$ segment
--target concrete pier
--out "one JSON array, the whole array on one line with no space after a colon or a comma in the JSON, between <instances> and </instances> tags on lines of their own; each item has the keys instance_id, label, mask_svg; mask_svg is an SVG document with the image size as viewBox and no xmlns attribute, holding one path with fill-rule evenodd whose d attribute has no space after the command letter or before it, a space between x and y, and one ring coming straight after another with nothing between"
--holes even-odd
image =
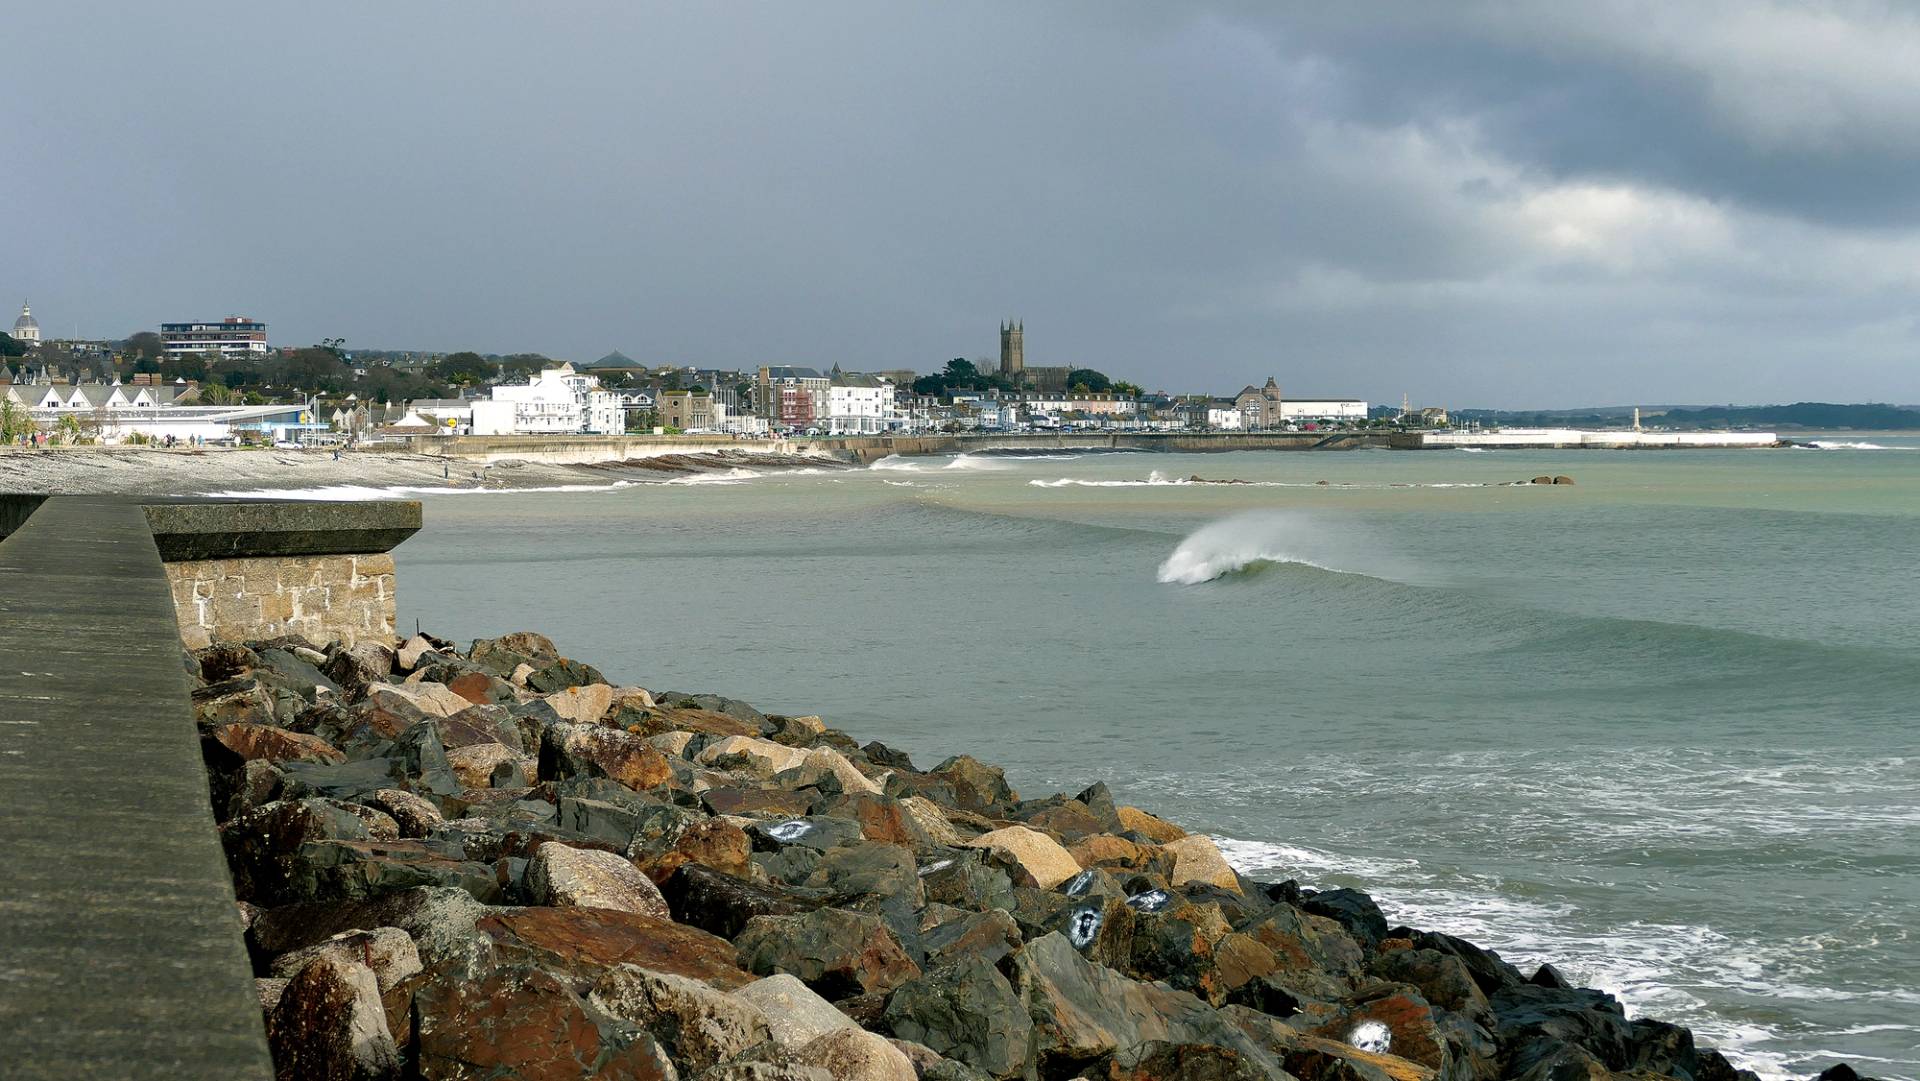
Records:
<instances>
[{"instance_id":1,"label":"concrete pier","mask_svg":"<svg viewBox=\"0 0 1920 1081\"><path fill-rule=\"evenodd\" d=\"M391 549L421 525L418 502L313 503L0 495L0 1078L265 1079L274 1076L234 893L211 809L183 644L213 633L221 637L340 636L342 627L392 639ZM328 577L342 560L362 581Z\"/></svg>"},{"instance_id":2,"label":"concrete pier","mask_svg":"<svg viewBox=\"0 0 1920 1081\"><path fill-rule=\"evenodd\" d=\"M64 497L45 501L0 547L0 868L0 1074L17 1079L128 1078L271 1078L273 1073L228 871L215 831L170 590L144 510L132 502Z\"/></svg>"}]
</instances>

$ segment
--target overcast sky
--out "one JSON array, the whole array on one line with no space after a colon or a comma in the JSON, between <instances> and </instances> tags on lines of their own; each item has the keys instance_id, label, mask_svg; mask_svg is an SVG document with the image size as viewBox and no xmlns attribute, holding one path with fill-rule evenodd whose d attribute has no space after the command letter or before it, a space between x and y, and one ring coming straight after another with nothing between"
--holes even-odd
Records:
<instances>
[{"instance_id":1,"label":"overcast sky","mask_svg":"<svg viewBox=\"0 0 1920 1081\"><path fill-rule=\"evenodd\" d=\"M65 0L10 9L0 79L0 297L29 299L48 334L120 337L163 321L244 313L265 319L280 345L344 335L350 347L534 351L586 361L615 348L649 362L935 368L948 357L993 355L1002 317L1025 318L1027 363L1092 366L1156 389L1228 391L1275 374L1288 394L1469 406L1920 399L1920 23L1915 5L1739 2L1087 4L566 3L99 4Z\"/></svg>"}]
</instances>

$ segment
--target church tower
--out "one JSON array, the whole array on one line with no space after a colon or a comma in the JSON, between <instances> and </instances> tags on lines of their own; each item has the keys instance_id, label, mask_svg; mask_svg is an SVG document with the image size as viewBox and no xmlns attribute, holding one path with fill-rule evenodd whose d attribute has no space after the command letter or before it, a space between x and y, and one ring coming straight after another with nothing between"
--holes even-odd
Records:
<instances>
[{"instance_id":1,"label":"church tower","mask_svg":"<svg viewBox=\"0 0 1920 1081\"><path fill-rule=\"evenodd\" d=\"M1000 332L1000 374L1018 382L1024 371L1023 338L1023 323L1019 321L1003 322Z\"/></svg>"}]
</instances>

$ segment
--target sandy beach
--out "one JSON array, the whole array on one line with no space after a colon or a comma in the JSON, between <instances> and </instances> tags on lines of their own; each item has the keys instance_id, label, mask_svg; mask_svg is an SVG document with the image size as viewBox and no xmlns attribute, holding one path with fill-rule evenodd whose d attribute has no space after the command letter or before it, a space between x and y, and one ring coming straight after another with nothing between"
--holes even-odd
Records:
<instances>
[{"instance_id":1,"label":"sandy beach","mask_svg":"<svg viewBox=\"0 0 1920 1081\"><path fill-rule=\"evenodd\" d=\"M724 450L590 464L551 464L509 460L486 464L421 454L347 451L336 459L331 450L114 447L0 449L0 491L67 494L204 495L319 492L330 489L372 497L442 490L603 487L620 482L663 482L746 469L841 468L842 464L827 458Z\"/></svg>"}]
</instances>

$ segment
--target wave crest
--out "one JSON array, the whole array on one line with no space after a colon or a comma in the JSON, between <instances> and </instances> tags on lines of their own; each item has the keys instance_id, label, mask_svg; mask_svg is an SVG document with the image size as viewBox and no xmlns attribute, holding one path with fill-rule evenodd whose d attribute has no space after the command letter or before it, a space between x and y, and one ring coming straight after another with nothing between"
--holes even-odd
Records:
<instances>
[{"instance_id":1,"label":"wave crest","mask_svg":"<svg viewBox=\"0 0 1920 1081\"><path fill-rule=\"evenodd\" d=\"M1300 543L1305 537L1304 523L1292 516L1271 512L1257 512L1235 516L1200 528L1183 540L1158 568L1157 580L1166 584L1199 584L1269 563L1291 563L1332 571L1339 570L1300 555Z\"/></svg>"}]
</instances>

